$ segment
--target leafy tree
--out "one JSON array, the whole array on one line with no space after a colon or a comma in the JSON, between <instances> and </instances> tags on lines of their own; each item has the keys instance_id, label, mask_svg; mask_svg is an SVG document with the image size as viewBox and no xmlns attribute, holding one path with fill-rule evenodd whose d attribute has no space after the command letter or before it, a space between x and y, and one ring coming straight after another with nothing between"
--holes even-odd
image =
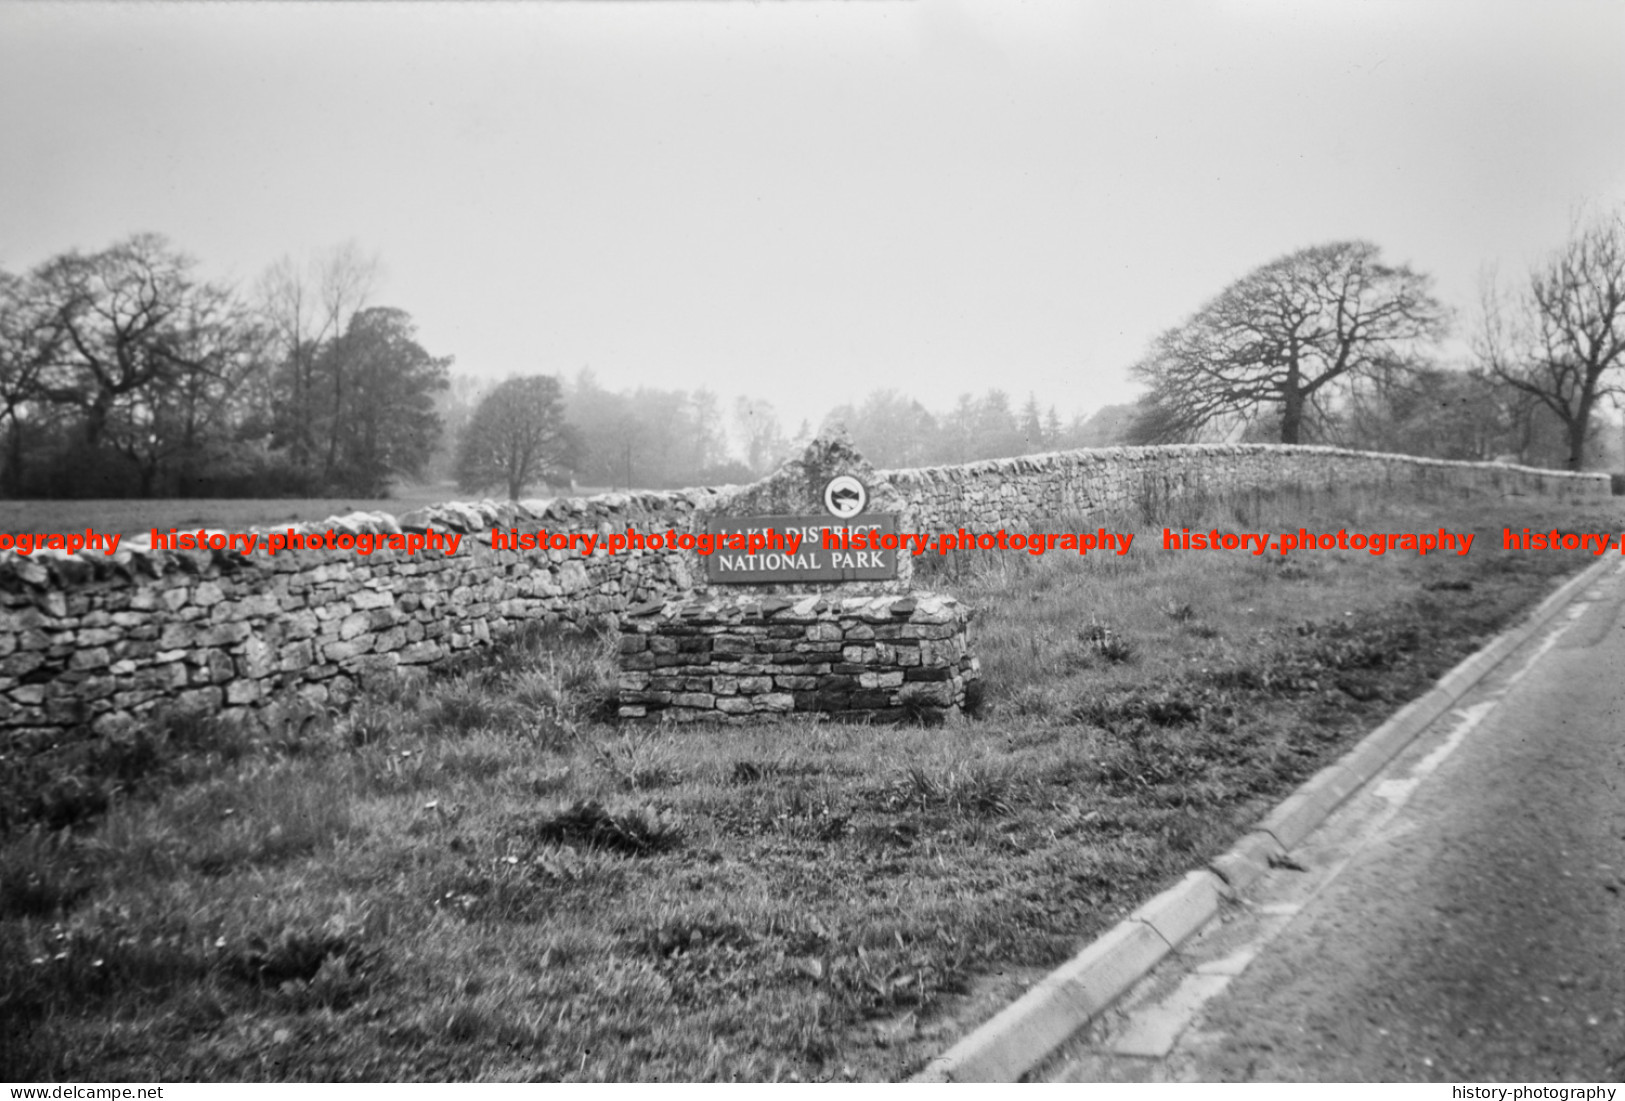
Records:
<instances>
[{"instance_id":1,"label":"leafy tree","mask_svg":"<svg viewBox=\"0 0 1625 1101\"><path fill-rule=\"evenodd\" d=\"M729 463L718 398L710 390L685 391L644 388L616 394L601 387L591 371L583 369L565 389L566 417L579 438L575 474L590 485L661 487L705 484L738 479L736 466Z\"/></svg>"},{"instance_id":2,"label":"leafy tree","mask_svg":"<svg viewBox=\"0 0 1625 1101\"><path fill-rule=\"evenodd\" d=\"M978 457L979 450L976 437L979 414L977 401L970 393L962 393L957 398L954 408L940 418L936 461L943 463L958 463L969 462Z\"/></svg>"},{"instance_id":3,"label":"leafy tree","mask_svg":"<svg viewBox=\"0 0 1625 1101\"><path fill-rule=\"evenodd\" d=\"M1150 387L1135 435L1142 443L1189 438L1225 418L1253 418L1265 410L1278 411L1280 441L1299 443L1312 422L1326 419L1338 386L1359 377L1414 369L1421 346L1444 337L1447 313L1429 292L1427 276L1380 262L1377 246L1364 242L1341 242L1304 249L1266 264L1230 286L1180 326L1163 333L1132 372Z\"/></svg>"},{"instance_id":4,"label":"leafy tree","mask_svg":"<svg viewBox=\"0 0 1625 1101\"><path fill-rule=\"evenodd\" d=\"M790 445L783 432L778 415L772 404L764 400L741 397L735 403L735 421L742 437L745 463L756 474L765 473L784 459L789 451Z\"/></svg>"},{"instance_id":5,"label":"leafy tree","mask_svg":"<svg viewBox=\"0 0 1625 1101\"><path fill-rule=\"evenodd\" d=\"M1019 423L1019 429L1023 438L1023 448L1026 453L1044 452L1049 446L1049 438L1046 432L1043 415L1035 393L1029 392L1029 396L1021 411Z\"/></svg>"},{"instance_id":6,"label":"leafy tree","mask_svg":"<svg viewBox=\"0 0 1625 1101\"><path fill-rule=\"evenodd\" d=\"M448 388L436 395L435 410L441 421L442 427L440 442L426 466L424 478L435 481L455 480L457 463L463 437L476 408L494 384L487 380L465 374L454 374L449 379Z\"/></svg>"},{"instance_id":7,"label":"leafy tree","mask_svg":"<svg viewBox=\"0 0 1625 1101\"><path fill-rule=\"evenodd\" d=\"M713 468L728 461L726 433L721 406L717 395L708 388L701 388L693 393L690 399L693 425L689 438L692 450L687 466L690 471L697 472Z\"/></svg>"},{"instance_id":8,"label":"leafy tree","mask_svg":"<svg viewBox=\"0 0 1625 1101\"><path fill-rule=\"evenodd\" d=\"M1567 245L1532 272L1526 289L1509 303L1492 287L1486 294L1483 327L1477 343L1480 361L1501 382L1539 402L1562 423L1567 445L1564 466L1573 471L1583 468L1587 441L1600 398L1624 394L1616 369L1625 356L1625 221L1618 213L1577 228Z\"/></svg>"},{"instance_id":9,"label":"leafy tree","mask_svg":"<svg viewBox=\"0 0 1625 1101\"><path fill-rule=\"evenodd\" d=\"M1064 446L1080 448L1100 448L1120 445L1128 441L1135 424L1138 411L1135 405L1124 403L1104 406L1088 417L1076 415L1065 433Z\"/></svg>"},{"instance_id":10,"label":"leafy tree","mask_svg":"<svg viewBox=\"0 0 1625 1101\"><path fill-rule=\"evenodd\" d=\"M802 453L812 442L815 435L810 418L803 417L794 434L787 442L785 450L786 456Z\"/></svg>"},{"instance_id":11,"label":"leafy tree","mask_svg":"<svg viewBox=\"0 0 1625 1101\"><path fill-rule=\"evenodd\" d=\"M686 391L670 391L641 387L624 397L622 441L633 458L633 467L637 474L636 484L648 486L667 486L685 483L695 469L699 450L694 436L699 432L698 409L693 395Z\"/></svg>"},{"instance_id":12,"label":"leafy tree","mask_svg":"<svg viewBox=\"0 0 1625 1101\"><path fill-rule=\"evenodd\" d=\"M1055 406L1051 404L1046 411L1043 424L1043 433L1046 449L1054 449L1063 447L1065 433L1058 413Z\"/></svg>"},{"instance_id":13,"label":"leafy tree","mask_svg":"<svg viewBox=\"0 0 1625 1101\"><path fill-rule=\"evenodd\" d=\"M410 315L396 308L372 307L356 312L343 335L324 346L316 364L316 380L328 402L315 419L324 450L321 481L330 488L369 494L385 491L390 475L420 473L433 452L443 427L434 407L436 393L447 389L451 357L433 357L417 343Z\"/></svg>"},{"instance_id":14,"label":"leafy tree","mask_svg":"<svg viewBox=\"0 0 1625 1101\"><path fill-rule=\"evenodd\" d=\"M483 397L462 435L457 462L459 488L476 493L497 482L505 485L510 500L517 500L526 486L539 480L560 480L575 454L574 435L564 421L562 389L557 379L547 376L511 377Z\"/></svg>"},{"instance_id":15,"label":"leafy tree","mask_svg":"<svg viewBox=\"0 0 1625 1101\"><path fill-rule=\"evenodd\" d=\"M857 448L881 468L904 468L1029 454L1066 446L1075 446L1052 405L1044 412L1035 395L1030 395L1018 416L1004 391L992 388L980 397L962 393L953 409L938 418L918 401L896 390L873 390L860 405L845 404L832 409L823 424L843 423Z\"/></svg>"},{"instance_id":16,"label":"leafy tree","mask_svg":"<svg viewBox=\"0 0 1625 1101\"><path fill-rule=\"evenodd\" d=\"M1030 445L1027 437L1012 408L1008 394L1001 389L991 389L976 403L972 433L974 444L973 457L977 459L1007 457L1043 449L1041 444Z\"/></svg>"},{"instance_id":17,"label":"leafy tree","mask_svg":"<svg viewBox=\"0 0 1625 1101\"><path fill-rule=\"evenodd\" d=\"M825 419L824 425L844 424L855 447L879 468L905 468L924 465L934 461L938 446L939 429L935 418L920 402L895 390L884 389L871 392L860 406L842 405L832 410Z\"/></svg>"},{"instance_id":18,"label":"leafy tree","mask_svg":"<svg viewBox=\"0 0 1625 1101\"><path fill-rule=\"evenodd\" d=\"M978 399L967 393L960 395L953 409L941 418L934 458L935 462L954 463L1012 456L1044 450L1042 439L1031 438L1011 407L1008 394L998 389L990 389ZM1032 411L1036 413L1036 401Z\"/></svg>"}]
</instances>

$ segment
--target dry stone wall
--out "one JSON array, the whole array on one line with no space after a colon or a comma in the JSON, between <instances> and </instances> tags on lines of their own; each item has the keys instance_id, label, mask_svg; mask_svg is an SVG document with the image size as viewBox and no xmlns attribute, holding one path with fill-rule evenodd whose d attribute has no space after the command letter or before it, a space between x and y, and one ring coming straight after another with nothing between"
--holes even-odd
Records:
<instances>
[{"instance_id":1,"label":"dry stone wall","mask_svg":"<svg viewBox=\"0 0 1625 1101\"><path fill-rule=\"evenodd\" d=\"M838 719L885 721L941 721L962 713L977 689L981 669L967 647L968 610L950 597L930 594L843 597L811 593L797 600L771 595L742 594L692 598L634 612L623 618L620 641L619 714L623 719L742 722L764 714L815 713Z\"/></svg>"},{"instance_id":2,"label":"dry stone wall","mask_svg":"<svg viewBox=\"0 0 1625 1101\"><path fill-rule=\"evenodd\" d=\"M1075 450L941 467L885 471L881 473L912 505L917 521L928 531L963 526L976 530L1033 526L1043 519L1085 517L1136 510L1144 504L1175 506L1206 494L1296 486L1311 490L1366 487L1404 493L1432 486L1497 495L1531 495L1558 498L1608 497L1611 483L1606 473L1571 473L1492 463L1466 463L1318 447L1258 444L1194 445Z\"/></svg>"},{"instance_id":3,"label":"dry stone wall","mask_svg":"<svg viewBox=\"0 0 1625 1101\"><path fill-rule=\"evenodd\" d=\"M117 556L0 553L0 754L32 754L71 739L114 734L157 706L197 707L279 723L314 709L342 705L368 677L435 666L533 620L582 625L643 605L685 598L697 588L693 552L641 551L584 558L576 551L492 551L487 533L494 527L530 532L696 531L710 514L768 505L747 487L557 499L512 505L448 505L403 516L361 515L302 526L305 530L454 531L465 534L457 555L301 551L268 556L121 547ZM1237 445L1078 451L948 467L876 473L878 499L899 504L913 528L1020 526L1134 506L1149 497L1171 504L1229 487L1352 484L1405 488L1434 483L1493 493L1597 497L1609 493L1608 478L1488 464L1459 464L1313 448Z\"/></svg>"},{"instance_id":4,"label":"dry stone wall","mask_svg":"<svg viewBox=\"0 0 1625 1101\"><path fill-rule=\"evenodd\" d=\"M679 555L643 554L586 557L566 550L515 551L490 549L490 528L581 532L679 526L716 494L705 490L670 494L627 494L516 505L449 505L401 517L364 513L299 527L295 530L382 533L429 531L463 534L456 554L288 550L275 555L132 549L112 557L0 554L0 752L35 753L74 731L113 735L152 708L165 705L279 722L345 703L368 678L434 666L532 620L582 626L612 617L630 603L663 599L692 587L688 563Z\"/></svg>"}]
</instances>

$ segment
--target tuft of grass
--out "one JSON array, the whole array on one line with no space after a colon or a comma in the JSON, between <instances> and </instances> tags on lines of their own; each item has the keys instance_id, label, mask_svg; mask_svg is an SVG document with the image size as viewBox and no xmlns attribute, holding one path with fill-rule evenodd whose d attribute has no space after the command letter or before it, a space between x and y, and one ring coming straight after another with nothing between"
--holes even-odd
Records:
<instances>
[{"instance_id":1,"label":"tuft of grass","mask_svg":"<svg viewBox=\"0 0 1625 1101\"><path fill-rule=\"evenodd\" d=\"M728 774L730 782L737 784L755 784L777 771L772 763L746 759L735 760L729 767Z\"/></svg>"},{"instance_id":2,"label":"tuft of grass","mask_svg":"<svg viewBox=\"0 0 1625 1101\"><path fill-rule=\"evenodd\" d=\"M974 761L953 763L945 767L910 766L901 776L887 787L883 796L883 805L892 810L913 807L921 809L943 808L954 812L977 815L1007 815L1011 813L1016 781L1014 769L1007 764Z\"/></svg>"},{"instance_id":3,"label":"tuft of grass","mask_svg":"<svg viewBox=\"0 0 1625 1101\"><path fill-rule=\"evenodd\" d=\"M1105 663L1118 664L1134 660L1136 653L1133 643L1108 625L1093 622L1079 632L1079 639L1088 648L1084 653L1093 652Z\"/></svg>"},{"instance_id":4,"label":"tuft of grass","mask_svg":"<svg viewBox=\"0 0 1625 1101\"><path fill-rule=\"evenodd\" d=\"M303 924L288 925L272 934L254 933L241 943L222 951L217 964L225 975L275 998L280 1008L304 1011L313 1009L342 1010L365 996L370 991L377 950L368 947L365 922L358 924L337 914L319 927Z\"/></svg>"},{"instance_id":5,"label":"tuft of grass","mask_svg":"<svg viewBox=\"0 0 1625 1101\"><path fill-rule=\"evenodd\" d=\"M680 826L668 815L648 807L625 807L613 811L594 801L579 801L562 811L545 817L532 828L532 835L538 841L584 847L599 848L634 856L646 856L670 850L681 844L682 834Z\"/></svg>"},{"instance_id":6,"label":"tuft of grass","mask_svg":"<svg viewBox=\"0 0 1625 1101\"><path fill-rule=\"evenodd\" d=\"M626 791L637 792L669 786L680 781L683 772L670 733L656 728L644 727L619 731L615 736L589 742L594 764Z\"/></svg>"},{"instance_id":7,"label":"tuft of grass","mask_svg":"<svg viewBox=\"0 0 1625 1101\"><path fill-rule=\"evenodd\" d=\"M75 859L67 834L47 832L36 827L0 849L0 921L16 918L42 918L59 916L72 908L91 891L94 879Z\"/></svg>"}]
</instances>

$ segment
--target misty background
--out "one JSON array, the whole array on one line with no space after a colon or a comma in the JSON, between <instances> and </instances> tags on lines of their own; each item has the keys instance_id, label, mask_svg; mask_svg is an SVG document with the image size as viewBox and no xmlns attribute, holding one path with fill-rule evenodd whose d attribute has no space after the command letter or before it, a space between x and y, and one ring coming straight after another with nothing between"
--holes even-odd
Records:
<instances>
[{"instance_id":1,"label":"misty background","mask_svg":"<svg viewBox=\"0 0 1625 1101\"><path fill-rule=\"evenodd\" d=\"M1623 8L1603 3L983 3L925 0L919 3L391 5L8 4L0 12L0 268L11 280L13 321L88 286L157 285L139 272L163 269L187 317L185 362L209 363L206 386L118 389L86 372L9 397L7 491L11 495L295 492L457 476L459 435L484 395L509 376L552 375L572 436L553 483L661 485L745 479L836 418L881 467L1122 441L1141 390L1130 370L1160 335L1258 266L1321 241L1364 240L1426 277L1453 324L1429 354L1432 368L1467 371L1484 286L1515 283L1572 237L1578 222L1625 201ZM1408 434L1344 425L1334 442L1436 453L1464 448L1423 416ZM1538 418L1472 448L1560 466L1560 448ZM1619 432L1598 430L1590 463L1619 465ZM354 293L324 296L325 278L348 265ZM1241 424L1231 438L1269 438Z\"/></svg>"}]
</instances>

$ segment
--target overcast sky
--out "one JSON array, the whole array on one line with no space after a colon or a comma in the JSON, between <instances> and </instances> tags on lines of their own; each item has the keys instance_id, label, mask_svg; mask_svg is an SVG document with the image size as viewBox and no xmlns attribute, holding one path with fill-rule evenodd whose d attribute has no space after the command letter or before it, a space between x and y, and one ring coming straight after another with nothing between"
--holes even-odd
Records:
<instances>
[{"instance_id":1,"label":"overcast sky","mask_svg":"<svg viewBox=\"0 0 1625 1101\"><path fill-rule=\"evenodd\" d=\"M0 5L0 267L18 272L67 249L97 250L137 231L156 231L245 289L268 263L352 240L383 259L379 302L409 310L425 347L479 377L594 370L605 387L710 388L772 400L790 430L878 387L900 388L942 411L960 394L996 386L1072 414L1133 397L1126 370L1155 336L1254 266L1306 245L1358 236L1435 277L1437 293L1468 318L1487 265L1513 275L1562 241L1577 211L1625 202L1625 3L1438 1L1419 2L806 2L789 3Z\"/></svg>"}]
</instances>

